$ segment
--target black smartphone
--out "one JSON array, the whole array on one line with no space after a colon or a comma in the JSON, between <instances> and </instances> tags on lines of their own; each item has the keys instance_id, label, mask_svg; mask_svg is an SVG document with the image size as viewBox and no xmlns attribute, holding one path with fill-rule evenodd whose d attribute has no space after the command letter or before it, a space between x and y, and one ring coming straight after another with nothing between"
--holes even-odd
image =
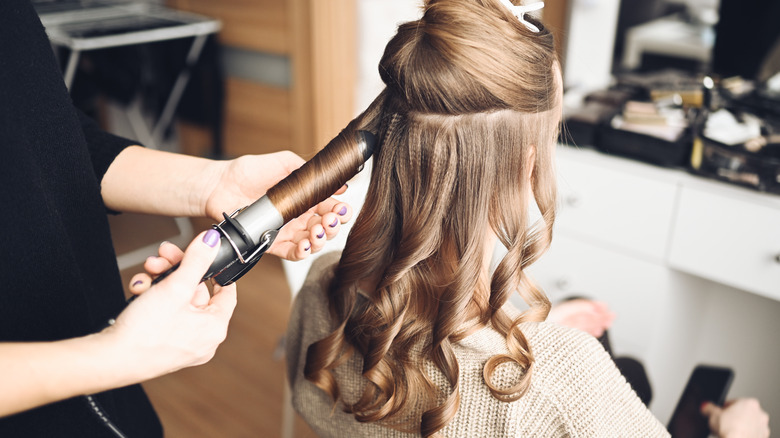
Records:
<instances>
[{"instance_id":1,"label":"black smartphone","mask_svg":"<svg viewBox=\"0 0 780 438\"><path fill-rule=\"evenodd\" d=\"M707 438L710 434L707 418L700 413L701 405L705 402L711 402L721 407L725 401L728 391L734 376L733 370L729 368L703 365L698 365L693 371L671 418L667 428L673 438Z\"/></svg>"}]
</instances>

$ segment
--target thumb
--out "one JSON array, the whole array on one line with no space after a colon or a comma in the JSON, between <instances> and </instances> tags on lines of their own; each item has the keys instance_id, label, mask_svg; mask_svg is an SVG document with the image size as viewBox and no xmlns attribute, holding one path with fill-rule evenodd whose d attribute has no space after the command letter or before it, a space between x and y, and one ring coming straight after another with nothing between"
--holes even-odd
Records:
<instances>
[{"instance_id":1,"label":"thumb","mask_svg":"<svg viewBox=\"0 0 780 438\"><path fill-rule=\"evenodd\" d=\"M707 422L710 429L713 434L718 434L720 429L720 417L722 410L721 408L713 403L709 402L704 402L701 406L700 413L708 419Z\"/></svg>"},{"instance_id":2,"label":"thumb","mask_svg":"<svg viewBox=\"0 0 780 438\"><path fill-rule=\"evenodd\" d=\"M218 253L220 242L220 233L214 228L200 234L190 243L185 252L178 268L170 275L170 279L182 286L181 289L186 290L191 293L200 282Z\"/></svg>"},{"instance_id":3,"label":"thumb","mask_svg":"<svg viewBox=\"0 0 780 438\"><path fill-rule=\"evenodd\" d=\"M702 415L707 416L705 417L710 417L720 412L721 410L722 409L713 403L707 401L703 403L702 403L700 411Z\"/></svg>"}]
</instances>

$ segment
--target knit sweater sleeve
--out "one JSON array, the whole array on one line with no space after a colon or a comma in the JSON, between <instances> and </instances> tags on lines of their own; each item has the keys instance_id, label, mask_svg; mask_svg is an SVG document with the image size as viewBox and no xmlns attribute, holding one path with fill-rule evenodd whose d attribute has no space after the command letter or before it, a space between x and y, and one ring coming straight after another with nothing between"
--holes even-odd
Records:
<instances>
[{"instance_id":1,"label":"knit sweater sleeve","mask_svg":"<svg viewBox=\"0 0 780 438\"><path fill-rule=\"evenodd\" d=\"M98 180L100 182L113 161L124 148L133 145L139 145L139 142L123 138L104 131L98 126L96 122L79 110L77 110L79 119L88 148L92 164L93 169Z\"/></svg>"},{"instance_id":2,"label":"knit sweater sleeve","mask_svg":"<svg viewBox=\"0 0 780 438\"><path fill-rule=\"evenodd\" d=\"M555 389L553 397L569 437L669 437L668 432L645 406L619 371L608 354L596 339L581 331L545 324L548 330L555 330L555 334L549 337L556 345L548 346L547 350L550 354L543 353L540 358L548 370L556 370L555 375L548 376L550 383Z\"/></svg>"}]
</instances>

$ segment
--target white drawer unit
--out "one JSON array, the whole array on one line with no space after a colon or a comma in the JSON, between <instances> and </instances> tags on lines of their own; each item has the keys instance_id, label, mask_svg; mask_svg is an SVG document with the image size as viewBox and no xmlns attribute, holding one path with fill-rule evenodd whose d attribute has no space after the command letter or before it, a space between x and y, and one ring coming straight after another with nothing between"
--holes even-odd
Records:
<instances>
[{"instance_id":1,"label":"white drawer unit","mask_svg":"<svg viewBox=\"0 0 780 438\"><path fill-rule=\"evenodd\" d=\"M668 264L673 268L740 289L760 294L780 301L780 207L767 203L763 204L745 200L748 196L742 195L741 199L691 187L686 187L681 190L679 209L677 213Z\"/></svg>"},{"instance_id":2,"label":"white drawer unit","mask_svg":"<svg viewBox=\"0 0 780 438\"><path fill-rule=\"evenodd\" d=\"M660 262L666 254L668 238L672 221L677 187L676 182L651 177L640 172L633 172L634 163L622 163L624 168L607 167L572 158L571 154L559 153L558 170L560 208L556 223L556 230L594 242L617 248L626 252Z\"/></svg>"}]
</instances>

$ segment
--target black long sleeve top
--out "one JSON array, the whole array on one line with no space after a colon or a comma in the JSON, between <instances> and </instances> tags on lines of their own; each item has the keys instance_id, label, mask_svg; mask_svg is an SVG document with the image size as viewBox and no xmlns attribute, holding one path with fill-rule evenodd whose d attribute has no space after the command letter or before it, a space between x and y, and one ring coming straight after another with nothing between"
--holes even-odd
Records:
<instances>
[{"instance_id":1,"label":"black long sleeve top","mask_svg":"<svg viewBox=\"0 0 780 438\"><path fill-rule=\"evenodd\" d=\"M0 204L4 211L0 245L0 341L49 341L81 336L98 331L123 309L125 301L107 219L107 211L100 195L100 181L113 160L123 148L134 142L105 133L74 108L43 27L29 0L1 0L0 5ZM94 413L84 397L77 397L0 419L0 437L115 437ZM161 425L139 384L94 396L110 420L128 437L162 437Z\"/></svg>"}]
</instances>

